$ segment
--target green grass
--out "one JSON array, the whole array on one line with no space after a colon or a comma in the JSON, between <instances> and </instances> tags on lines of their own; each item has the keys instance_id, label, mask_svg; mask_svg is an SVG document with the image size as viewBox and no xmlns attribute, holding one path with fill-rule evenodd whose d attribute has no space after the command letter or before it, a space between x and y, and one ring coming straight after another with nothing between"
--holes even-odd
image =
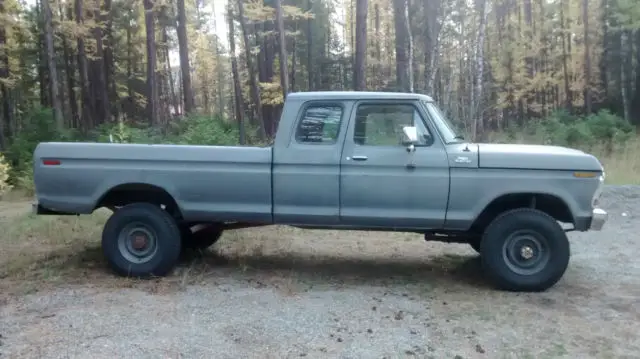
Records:
<instances>
[{"instance_id":1,"label":"green grass","mask_svg":"<svg viewBox=\"0 0 640 359\"><path fill-rule=\"evenodd\" d=\"M0 236L0 243L3 249L0 255L0 278L6 278L7 282L38 283L42 281L53 283L67 280L71 277L81 278L85 273L76 273L78 268L89 268L93 266L103 264L102 254L99 248L99 242L102 225L107 217L107 211L101 211L91 216L82 217L68 216L55 217L51 216L36 216L29 214L24 214L25 204L15 203L18 208L12 208L16 213L3 212L2 224L3 230ZM22 209L22 213L17 212Z\"/></svg>"}]
</instances>

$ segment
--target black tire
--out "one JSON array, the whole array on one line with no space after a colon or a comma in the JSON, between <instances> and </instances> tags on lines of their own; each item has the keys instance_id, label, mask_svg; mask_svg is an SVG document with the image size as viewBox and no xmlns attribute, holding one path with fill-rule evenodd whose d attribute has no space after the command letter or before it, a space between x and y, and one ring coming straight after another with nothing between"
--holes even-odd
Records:
<instances>
[{"instance_id":1,"label":"black tire","mask_svg":"<svg viewBox=\"0 0 640 359\"><path fill-rule=\"evenodd\" d=\"M182 244L182 249L199 250L205 250L217 242L220 238L223 232L222 226L214 223L215 224L208 224L203 227L195 226L196 228L189 226L181 226Z\"/></svg>"},{"instance_id":2,"label":"black tire","mask_svg":"<svg viewBox=\"0 0 640 359\"><path fill-rule=\"evenodd\" d=\"M116 273L122 276L138 277L145 278L156 276L165 276L174 268L178 261L181 250L181 241L180 232L175 220L171 215L159 207L149 203L134 203L123 207L114 212L104 226L102 237L102 244L103 252L109 264Z\"/></svg>"},{"instance_id":3,"label":"black tire","mask_svg":"<svg viewBox=\"0 0 640 359\"><path fill-rule=\"evenodd\" d=\"M498 216L486 229L480 245L481 258L484 271L497 287L504 290L535 292L544 291L556 284L565 273L570 259L570 245L565 232L555 219L543 212L528 208L521 208L508 211Z\"/></svg>"}]
</instances>

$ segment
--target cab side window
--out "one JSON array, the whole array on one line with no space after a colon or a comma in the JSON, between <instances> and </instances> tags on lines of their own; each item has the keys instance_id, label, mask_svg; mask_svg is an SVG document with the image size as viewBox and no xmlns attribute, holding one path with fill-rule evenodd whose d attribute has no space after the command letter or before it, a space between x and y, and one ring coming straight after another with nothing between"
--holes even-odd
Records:
<instances>
[{"instance_id":1,"label":"cab side window","mask_svg":"<svg viewBox=\"0 0 640 359\"><path fill-rule=\"evenodd\" d=\"M364 105L359 105L356 112L354 135L354 142L359 145L378 146L397 146L402 145L403 131L403 126L413 126L417 127L419 141L417 145L429 145L431 136L422 117L414 105L407 104L368 104Z\"/></svg>"},{"instance_id":2,"label":"cab side window","mask_svg":"<svg viewBox=\"0 0 640 359\"><path fill-rule=\"evenodd\" d=\"M343 110L342 106L329 104L331 105L312 105L306 108L298 123L295 134L295 138L297 142L308 144L332 144L336 143L341 125Z\"/></svg>"}]
</instances>

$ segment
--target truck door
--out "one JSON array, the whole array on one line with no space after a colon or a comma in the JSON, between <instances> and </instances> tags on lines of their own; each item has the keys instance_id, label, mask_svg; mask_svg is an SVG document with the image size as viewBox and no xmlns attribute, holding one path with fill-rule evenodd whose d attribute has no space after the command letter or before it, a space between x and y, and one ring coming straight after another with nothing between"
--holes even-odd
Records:
<instances>
[{"instance_id":1,"label":"truck door","mask_svg":"<svg viewBox=\"0 0 640 359\"><path fill-rule=\"evenodd\" d=\"M289 108L296 109L296 113L289 113L285 110L284 116L296 117L291 128L278 129L278 135L288 142L276 145L273 163L273 215L275 223L314 225L332 225L339 224L339 187L340 159L347 121L350 112L351 104L343 101L307 101L299 105L288 99L291 104Z\"/></svg>"},{"instance_id":2,"label":"truck door","mask_svg":"<svg viewBox=\"0 0 640 359\"><path fill-rule=\"evenodd\" d=\"M444 225L449 189L449 169L446 151L434 128L426 119L426 114L416 102L392 100L388 102L380 101L361 101L355 104L352 110L341 159L340 186L340 224L370 227L380 227L406 229L440 228ZM420 141L412 153L402 143L403 126L417 126Z\"/></svg>"}]
</instances>

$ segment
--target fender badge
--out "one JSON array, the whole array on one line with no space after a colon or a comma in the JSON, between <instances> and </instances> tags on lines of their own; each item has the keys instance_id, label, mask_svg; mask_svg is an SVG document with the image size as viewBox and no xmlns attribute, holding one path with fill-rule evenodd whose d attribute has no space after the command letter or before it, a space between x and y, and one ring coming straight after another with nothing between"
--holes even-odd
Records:
<instances>
[{"instance_id":1,"label":"fender badge","mask_svg":"<svg viewBox=\"0 0 640 359\"><path fill-rule=\"evenodd\" d=\"M457 163L471 163L471 160L467 157L461 156L457 156L454 161Z\"/></svg>"}]
</instances>

